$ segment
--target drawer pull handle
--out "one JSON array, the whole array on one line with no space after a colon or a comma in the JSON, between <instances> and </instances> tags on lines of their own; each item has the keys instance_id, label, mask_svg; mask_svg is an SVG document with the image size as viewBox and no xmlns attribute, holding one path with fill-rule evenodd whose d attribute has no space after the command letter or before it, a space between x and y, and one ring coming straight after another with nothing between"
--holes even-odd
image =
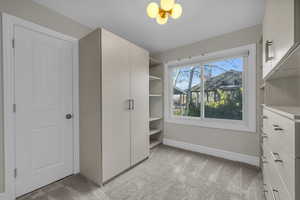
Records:
<instances>
[{"instance_id":1,"label":"drawer pull handle","mask_svg":"<svg viewBox=\"0 0 300 200\"><path fill-rule=\"evenodd\" d=\"M264 139L267 139L268 137L268 135L264 133L260 136Z\"/></svg>"},{"instance_id":2,"label":"drawer pull handle","mask_svg":"<svg viewBox=\"0 0 300 200\"><path fill-rule=\"evenodd\" d=\"M273 200L280 200L279 195L279 190L276 189L272 189L272 196ZM274 194L277 193L277 195ZM278 196L278 198L275 197Z\"/></svg>"},{"instance_id":3,"label":"drawer pull handle","mask_svg":"<svg viewBox=\"0 0 300 200\"><path fill-rule=\"evenodd\" d=\"M268 117L266 116L261 116L262 119L268 119Z\"/></svg>"},{"instance_id":4,"label":"drawer pull handle","mask_svg":"<svg viewBox=\"0 0 300 200\"><path fill-rule=\"evenodd\" d=\"M272 152L272 154L274 162L284 163L283 162L282 158L281 160L280 157L279 153Z\"/></svg>"},{"instance_id":5,"label":"drawer pull handle","mask_svg":"<svg viewBox=\"0 0 300 200\"><path fill-rule=\"evenodd\" d=\"M279 127L275 127L274 130L277 131L283 131L283 129Z\"/></svg>"}]
</instances>

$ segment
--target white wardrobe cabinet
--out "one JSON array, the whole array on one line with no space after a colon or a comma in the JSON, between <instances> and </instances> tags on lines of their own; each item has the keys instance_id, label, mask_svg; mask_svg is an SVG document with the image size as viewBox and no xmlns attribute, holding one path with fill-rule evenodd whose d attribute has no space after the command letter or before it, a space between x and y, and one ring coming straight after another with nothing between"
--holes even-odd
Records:
<instances>
[{"instance_id":1,"label":"white wardrobe cabinet","mask_svg":"<svg viewBox=\"0 0 300 200\"><path fill-rule=\"evenodd\" d=\"M265 78L281 64L283 63L288 56L299 46L300 38L300 0L266 0L265 14L263 24L263 77Z\"/></svg>"},{"instance_id":2,"label":"white wardrobe cabinet","mask_svg":"<svg viewBox=\"0 0 300 200\"><path fill-rule=\"evenodd\" d=\"M300 174L300 155L299 137L300 125L299 120L300 116L299 107L281 106L269 106L263 105L263 142L262 147L263 153L262 157L263 171L263 177L264 185L267 186L266 190L269 195L275 195L279 197L278 199L291 200L298 200L300 196L299 188Z\"/></svg>"},{"instance_id":3,"label":"white wardrobe cabinet","mask_svg":"<svg viewBox=\"0 0 300 200\"><path fill-rule=\"evenodd\" d=\"M149 112L149 91L148 93L149 84L148 80L149 74L149 53L145 50L114 34L102 29L98 29L80 40L80 149L80 162L81 174L96 183L101 185L119 174L125 170L137 164L149 156L148 120Z\"/></svg>"}]
</instances>

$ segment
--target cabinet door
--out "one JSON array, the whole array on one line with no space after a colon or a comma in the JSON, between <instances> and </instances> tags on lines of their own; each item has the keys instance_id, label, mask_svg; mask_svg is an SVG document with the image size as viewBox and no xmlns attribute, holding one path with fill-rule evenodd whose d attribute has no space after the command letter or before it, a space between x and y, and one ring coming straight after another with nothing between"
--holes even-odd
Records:
<instances>
[{"instance_id":1,"label":"cabinet door","mask_svg":"<svg viewBox=\"0 0 300 200\"><path fill-rule=\"evenodd\" d=\"M101 97L100 88L101 82L100 71L101 73L100 64L100 30L97 29L80 40L79 45L80 52L79 56L80 64L79 73L80 77L79 81L80 85L80 133L80 173L92 181L100 185L102 184L101 160L101 141L100 128L99 124L101 120L101 108L98 103L101 102Z\"/></svg>"},{"instance_id":2,"label":"cabinet door","mask_svg":"<svg viewBox=\"0 0 300 200\"><path fill-rule=\"evenodd\" d=\"M263 24L263 76L264 78L267 74L267 73L271 71L272 67L272 59L268 60L267 55L267 43L270 39L271 38L272 38L270 29L271 29L272 24L271 13L271 8L270 4L274 1L272 0L266 0L265 17L264 15ZM272 56L270 55L268 55L268 56Z\"/></svg>"},{"instance_id":3,"label":"cabinet door","mask_svg":"<svg viewBox=\"0 0 300 200\"><path fill-rule=\"evenodd\" d=\"M148 52L132 44L131 45L130 51L131 73L131 95L134 102L134 107L131 113L131 139L132 143L131 150L131 166L141 161L149 156L149 56Z\"/></svg>"},{"instance_id":4,"label":"cabinet door","mask_svg":"<svg viewBox=\"0 0 300 200\"><path fill-rule=\"evenodd\" d=\"M266 0L266 8L264 21L263 26L264 58L263 62L264 64L263 77L265 77L279 62L287 53L291 49L295 42L295 19L294 15L295 11L295 7L294 0ZM269 41L269 56L274 58L267 62L266 61L266 51L268 44Z\"/></svg>"},{"instance_id":5,"label":"cabinet door","mask_svg":"<svg viewBox=\"0 0 300 200\"><path fill-rule=\"evenodd\" d=\"M128 104L130 97L130 69L131 67L129 63L129 43L125 40L105 30L102 30L102 83L102 125L102 141L103 183L130 167L130 151L131 147L130 126L130 111L128 108Z\"/></svg>"}]
</instances>

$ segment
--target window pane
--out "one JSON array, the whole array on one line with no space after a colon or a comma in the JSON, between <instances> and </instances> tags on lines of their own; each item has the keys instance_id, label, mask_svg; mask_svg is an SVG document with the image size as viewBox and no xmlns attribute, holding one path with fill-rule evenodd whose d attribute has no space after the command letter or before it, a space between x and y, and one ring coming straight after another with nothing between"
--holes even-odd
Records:
<instances>
[{"instance_id":1,"label":"window pane","mask_svg":"<svg viewBox=\"0 0 300 200\"><path fill-rule=\"evenodd\" d=\"M244 63L242 57L236 58L226 59L221 61L213 62L209 63L204 66L205 89L204 93L205 101L205 117L208 118L224 119L239 120L243 120L243 79L242 81L243 73L243 69Z\"/></svg>"},{"instance_id":2,"label":"window pane","mask_svg":"<svg viewBox=\"0 0 300 200\"><path fill-rule=\"evenodd\" d=\"M199 66L185 66L187 67L175 68L172 71L172 81L173 85L172 104L172 111L173 115L182 116L187 116L200 117L201 113L201 71Z\"/></svg>"}]
</instances>

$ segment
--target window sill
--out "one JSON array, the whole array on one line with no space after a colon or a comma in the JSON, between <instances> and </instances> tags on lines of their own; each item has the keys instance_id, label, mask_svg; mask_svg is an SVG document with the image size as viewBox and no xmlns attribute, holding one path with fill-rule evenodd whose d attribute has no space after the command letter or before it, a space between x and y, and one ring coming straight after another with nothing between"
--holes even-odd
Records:
<instances>
[{"instance_id":1,"label":"window sill","mask_svg":"<svg viewBox=\"0 0 300 200\"><path fill-rule=\"evenodd\" d=\"M186 125L194 126L198 126L208 128L222 129L229 130L240 131L256 133L256 127L249 127L245 122L245 121L232 120L212 119L204 119L206 120L189 118L182 117L184 118L176 117L171 117L173 118L166 119L165 122L170 123Z\"/></svg>"}]
</instances>

